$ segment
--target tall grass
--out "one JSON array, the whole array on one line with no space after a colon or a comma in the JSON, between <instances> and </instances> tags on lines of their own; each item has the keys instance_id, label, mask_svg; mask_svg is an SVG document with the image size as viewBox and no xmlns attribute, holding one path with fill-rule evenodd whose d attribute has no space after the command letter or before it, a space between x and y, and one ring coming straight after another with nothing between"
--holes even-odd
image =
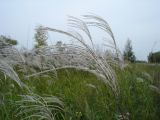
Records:
<instances>
[{"instance_id":1,"label":"tall grass","mask_svg":"<svg viewBox=\"0 0 160 120\"><path fill-rule=\"evenodd\" d=\"M60 120L64 119L69 120L114 120L127 120L131 119L136 120L150 120L152 119L157 120L160 118L159 113L160 110L158 101L160 96L150 89L150 86L156 84L151 80L154 78L149 70L151 68L147 66L142 67L134 65L130 65L123 69L123 59L119 50L116 44L115 38L111 29L107 22L100 17L93 15L86 15L81 19L70 16L69 19L69 23L70 27L75 29L72 31L68 31L47 27L42 27L43 30L50 31L64 35L72 40L76 40L74 44L70 43L61 46L53 45L43 47L31 50L31 51L20 52L15 48L10 46L0 49L0 70L1 70L0 74L1 78L0 83L0 119L10 120L25 119L35 120L37 119L56 120ZM94 40L90 31L91 26L104 31L111 37L111 43L105 43L106 49L113 51L109 54L98 54L95 45Z\"/></svg>"},{"instance_id":2,"label":"tall grass","mask_svg":"<svg viewBox=\"0 0 160 120\"><path fill-rule=\"evenodd\" d=\"M23 116L22 120L23 119L28 119L33 118L44 119L51 120L60 119L64 119L63 114L63 106L64 106L62 101L61 101L55 96L50 96L42 97L38 95L34 94L29 94L31 95L21 95L21 100L17 101L16 100L16 105L19 106L17 110L18 112L17 116Z\"/></svg>"},{"instance_id":3,"label":"tall grass","mask_svg":"<svg viewBox=\"0 0 160 120\"><path fill-rule=\"evenodd\" d=\"M88 26L94 26L98 28L100 28L106 32L110 35L113 41L113 45L108 47L113 48L113 50L117 56L116 57L111 59L113 61L109 61L116 64L117 62L120 64L118 64L120 67L121 58L117 47L113 33L107 22L103 19L99 17L93 15L83 16L88 19L92 19L93 22L84 22L84 21L74 17L69 17L69 24L73 27L77 29L82 31L88 37L84 37L84 35L79 32L78 32L75 30L71 32L67 32L62 30L46 27L45 27L41 29L51 31L66 35L72 39L73 39L79 43L78 45L74 44L70 45L66 45L65 44L64 49L67 48L67 55L69 55L73 58L77 58L79 59L74 59L74 61L70 61L69 67L70 67L81 69L87 69L92 73L94 73L99 76L102 76L104 83L110 87L115 95L117 96L119 92L116 76L116 75L112 67L104 57L97 54L95 49L91 33L90 32ZM62 51L60 52L62 53L55 53L59 55L60 55L61 59L58 59L58 61L67 59L66 58L66 53ZM91 45L87 44L86 42L88 39L91 43ZM62 54L65 54L64 59ZM63 65L66 66L68 65Z\"/></svg>"}]
</instances>

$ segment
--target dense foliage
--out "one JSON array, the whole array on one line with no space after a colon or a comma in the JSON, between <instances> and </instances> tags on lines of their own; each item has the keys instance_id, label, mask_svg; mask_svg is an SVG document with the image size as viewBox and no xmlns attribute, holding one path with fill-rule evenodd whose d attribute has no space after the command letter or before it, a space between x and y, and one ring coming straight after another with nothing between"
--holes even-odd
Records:
<instances>
[{"instance_id":1,"label":"dense foliage","mask_svg":"<svg viewBox=\"0 0 160 120\"><path fill-rule=\"evenodd\" d=\"M134 61L135 63L136 58L134 54L133 49L131 44L131 40L129 39L128 39L125 46L124 54L122 55L124 55L124 59L133 63Z\"/></svg>"},{"instance_id":2,"label":"dense foliage","mask_svg":"<svg viewBox=\"0 0 160 120\"><path fill-rule=\"evenodd\" d=\"M15 40L9 37L7 37L3 35L1 35L0 38L0 48L3 48L7 46L13 46L18 44L17 40Z\"/></svg>"},{"instance_id":3,"label":"dense foliage","mask_svg":"<svg viewBox=\"0 0 160 120\"><path fill-rule=\"evenodd\" d=\"M22 79L30 88L34 93L42 96L45 95L55 95L63 101L65 107L63 112L56 117L56 119L61 120L62 113L66 120L107 120L126 120L130 119L135 120L160 120L160 106L159 102L160 98L160 94L149 88L152 83L152 80L159 80L158 75L157 77L152 74L153 71L158 72L159 67L155 68L154 66L137 64L138 65L131 65L126 68L122 71L117 70L118 79L121 93L117 101L113 95L110 88L106 87L101 81L97 81L95 76L87 72L82 71L78 71L74 69L66 69L58 71L58 79L56 79L52 76L52 72L39 76L33 77L29 80ZM18 101L22 99L18 96L27 92L27 91L22 90L13 82L8 78L5 80L1 81L0 86L1 95L0 93L1 100L0 109L0 116L2 120L18 120L26 117L35 112L29 113L23 113L17 116L17 112L24 110L18 108L19 104L14 104L14 101ZM27 106L32 105L34 101L31 103L24 103L23 107ZM45 109L41 105L43 113ZM40 104L36 101L36 105ZM3 76L1 73L1 79ZM23 76L20 77L23 78Z\"/></svg>"},{"instance_id":4,"label":"dense foliage","mask_svg":"<svg viewBox=\"0 0 160 120\"><path fill-rule=\"evenodd\" d=\"M36 41L35 48L39 48L47 45L48 34L47 31L42 30L42 26L38 26L37 28L36 26L36 32L34 38L35 36L35 43Z\"/></svg>"},{"instance_id":5,"label":"dense foliage","mask_svg":"<svg viewBox=\"0 0 160 120\"><path fill-rule=\"evenodd\" d=\"M160 63L160 51L158 52L153 52L155 53L151 52L148 57L148 62L153 63Z\"/></svg>"}]
</instances>

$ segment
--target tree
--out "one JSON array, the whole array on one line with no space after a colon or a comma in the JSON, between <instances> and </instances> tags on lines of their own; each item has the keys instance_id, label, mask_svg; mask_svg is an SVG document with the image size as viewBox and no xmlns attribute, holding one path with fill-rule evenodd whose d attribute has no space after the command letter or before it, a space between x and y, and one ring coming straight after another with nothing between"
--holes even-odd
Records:
<instances>
[{"instance_id":1,"label":"tree","mask_svg":"<svg viewBox=\"0 0 160 120\"><path fill-rule=\"evenodd\" d=\"M35 48L39 48L45 46L47 46L47 44L48 35L47 31L43 30L42 27L43 26L39 26L36 28L36 32L34 38L35 36L35 40L36 42Z\"/></svg>"},{"instance_id":2,"label":"tree","mask_svg":"<svg viewBox=\"0 0 160 120\"><path fill-rule=\"evenodd\" d=\"M133 63L134 61L135 63L136 58L133 51L131 43L131 41L132 40L128 39L125 46L124 55L124 59Z\"/></svg>"},{"instance_id":3,"label":"tree","mask_svg":"<svg viewBox=\"0 0 160 120\"><path fill-rule=\"evenodd\" d=\"M160 63L160 51L158 52L156 52L152 53L154 52L149 53L148 60L148 62L153 63Z\"/></svg>"},{"instance_id":4,"label":"tree","mask_svg":"<svg viewBox=\"0 0 160 120\"><path fill-rule=\"evenodd\" d=\"M11 50L11 49L8 49L8 48L12 48L12 46L14 46L18 44L18 42L15 40L9 37L7 37L3 35L0 36L0 57L4 56L3 57L6 57L6 51L8 55L8 50ZM6 49L7 48L7 49Z\"/></svg>"},{"instance_id":5,"label":"tree","mask_svg":"<svg viewBox=\"0 0 160 120\"><path fill-rule=\"evenodd\" d=\"M0 38L0 49L4 48L8 46L14 46L18 44L17 40L15 40L9 37L7 37L3 35L1 35Z\"/></svg>"},{"instance_id":6,"label":"tree","mask_svg":"<svg viewBox=\"0 0 160 120\"><path fill-rule=\"evenodd\" d=\"M56 46L58 51L63 53L65 49L64 47L64 43L63 45L62 41L57 41Z\"/></svg>"}]
</instances>

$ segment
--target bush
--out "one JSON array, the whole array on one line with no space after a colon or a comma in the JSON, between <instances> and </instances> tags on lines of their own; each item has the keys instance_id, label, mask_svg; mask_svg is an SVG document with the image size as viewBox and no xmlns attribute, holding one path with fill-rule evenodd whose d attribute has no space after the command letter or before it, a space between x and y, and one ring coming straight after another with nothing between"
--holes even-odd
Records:
<instances>
[{"instance_id":1,"label":"bush","mask_svg":"<svg viewBox=\"0 0 160 120\"><path fill-rule=\"evenodd\" d=\"M160 51L156 52L153 53L151 52L148 57L148 62L153 63L160 63Z\"/></svg>"}]
</instances>

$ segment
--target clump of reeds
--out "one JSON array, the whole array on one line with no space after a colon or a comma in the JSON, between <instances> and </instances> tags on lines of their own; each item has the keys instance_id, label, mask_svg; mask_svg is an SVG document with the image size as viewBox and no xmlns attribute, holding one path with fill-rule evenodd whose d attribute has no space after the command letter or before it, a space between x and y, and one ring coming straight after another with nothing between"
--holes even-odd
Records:
<instances>
[{"instance_id":1,"label":"clump of reeds","mask_svg":"<svg viewBox=\"0 0 160 120\"><path fill-rule=\"evenodd\" d=\"M117 47L114 35L110 27L106 21L100 17L93 15L85 15L83 20L73 17L69 16L69 25L76 30L70 31L66 31L48 27L42 27L41 29L58 33L65 35L76 42L73 44L67 44L60 46L54 45L46 46L32 50L30 53L26 55L17 51L19 50L13 48L9 46L0 50L2 54L0 61L0 70L5 74L18 83L18 86L28 88L19 78L17 73L13 69L14 65L18 65L25 69L26 72L28 68L29 69L35 69L33 73L29 70L28 75L25 74L27 78L34 76L37 76L52 71L56 77L56 70L70 68L81 69L79 70L87 71L94 74L102 80L105 84L105 85L110 87L116 97L119 95L119 88L115 72L113 67L120 67L123 65L123 61L120 52ZM38 95L34 94L30 94L28 95L21 95L21 100L17 101L16 103L19 107L17 116L26 115L25 119L37 117L37 118L42 119L54 120L57 116L63 119L63 104L58 98L54 96L42 97ZM105 43L106 49L113 51L109 54L98 54L95 47L94 40L90 31L90 27L94 27L102 30L108 34L112 40L110 43ZM90 43L86 42L89 41Z\"/></svg>"},{"instance_id":2,"label":"clump of reeds","mask_svg":"<svg viewBox=\"0 0 160 120\"><path fill-rule=\"evenodd\" d=\"M28 95L21 95L21 100L17 101L16 102L17 107L18 107L16 116L18 117L23 116L22 120L29 119L38 118L38 119L55 120L58 118L63 120L64 119L63 108L64 110L64 105L62 101L58 98L55 96L48 96L42 97L36 94L30 94Z\"/></svg>"},{"instance_id":3,"label":"clump of reeds","mask_svg":"<svg viewBox=\"0 0 160 120\"><path fill-rule=\"evenodd\" d=\"M117 47L115 39L112 31L110 27L107 22L103 19L97 16L93 15L86 15L82 17L84 17L86 21L73 17L69 16L69 25L77 30L67 32L67 31L56 29L48 27L44 27L41 29L54 32L66 35L68 37L77 42L74 44L66 44L60 47L64 49L60 51L56 49L59 47L57 46L49 46L42 48L41 49L41 50L43 54L40 55L44 56L44 58L54 62L54 70L58 69L67 68L74 68L88 71L96 75L102 79L105 83L107 85L111 88L115 95L118 95L119 91L117 82L116 75L112 67L114 67L111 65L115 65L119 67L122 65L122 60L120 52ZM112 44L105 44L107 48L112 50L112 55L108 56L101 55L97 54L91 33L90 32L90 27L95 27L100 29L104 31L108 34L109 34L112 40ZM44 51L52 51L51 54L46 54L48 53ZM91 44L87 44L86 40L87 41L90 41Z\"/></svg>"},{"instance_id":4,"label":"clump of reeds","mask_svg":"<svg viewBox=\"0 0 160 120\"><path fill-rule=\"evenodd\" d=\"M23 57L19 51L15 48L9 44L4 42L5 41L0 41L0 68L1 72L2 72L13 80L22 88L24 87L27 88L27 86L20 80L18 75L16 71L14 70L14 66L20 64L24 63L24 61Z\"/></svg>"}]
</instances>

